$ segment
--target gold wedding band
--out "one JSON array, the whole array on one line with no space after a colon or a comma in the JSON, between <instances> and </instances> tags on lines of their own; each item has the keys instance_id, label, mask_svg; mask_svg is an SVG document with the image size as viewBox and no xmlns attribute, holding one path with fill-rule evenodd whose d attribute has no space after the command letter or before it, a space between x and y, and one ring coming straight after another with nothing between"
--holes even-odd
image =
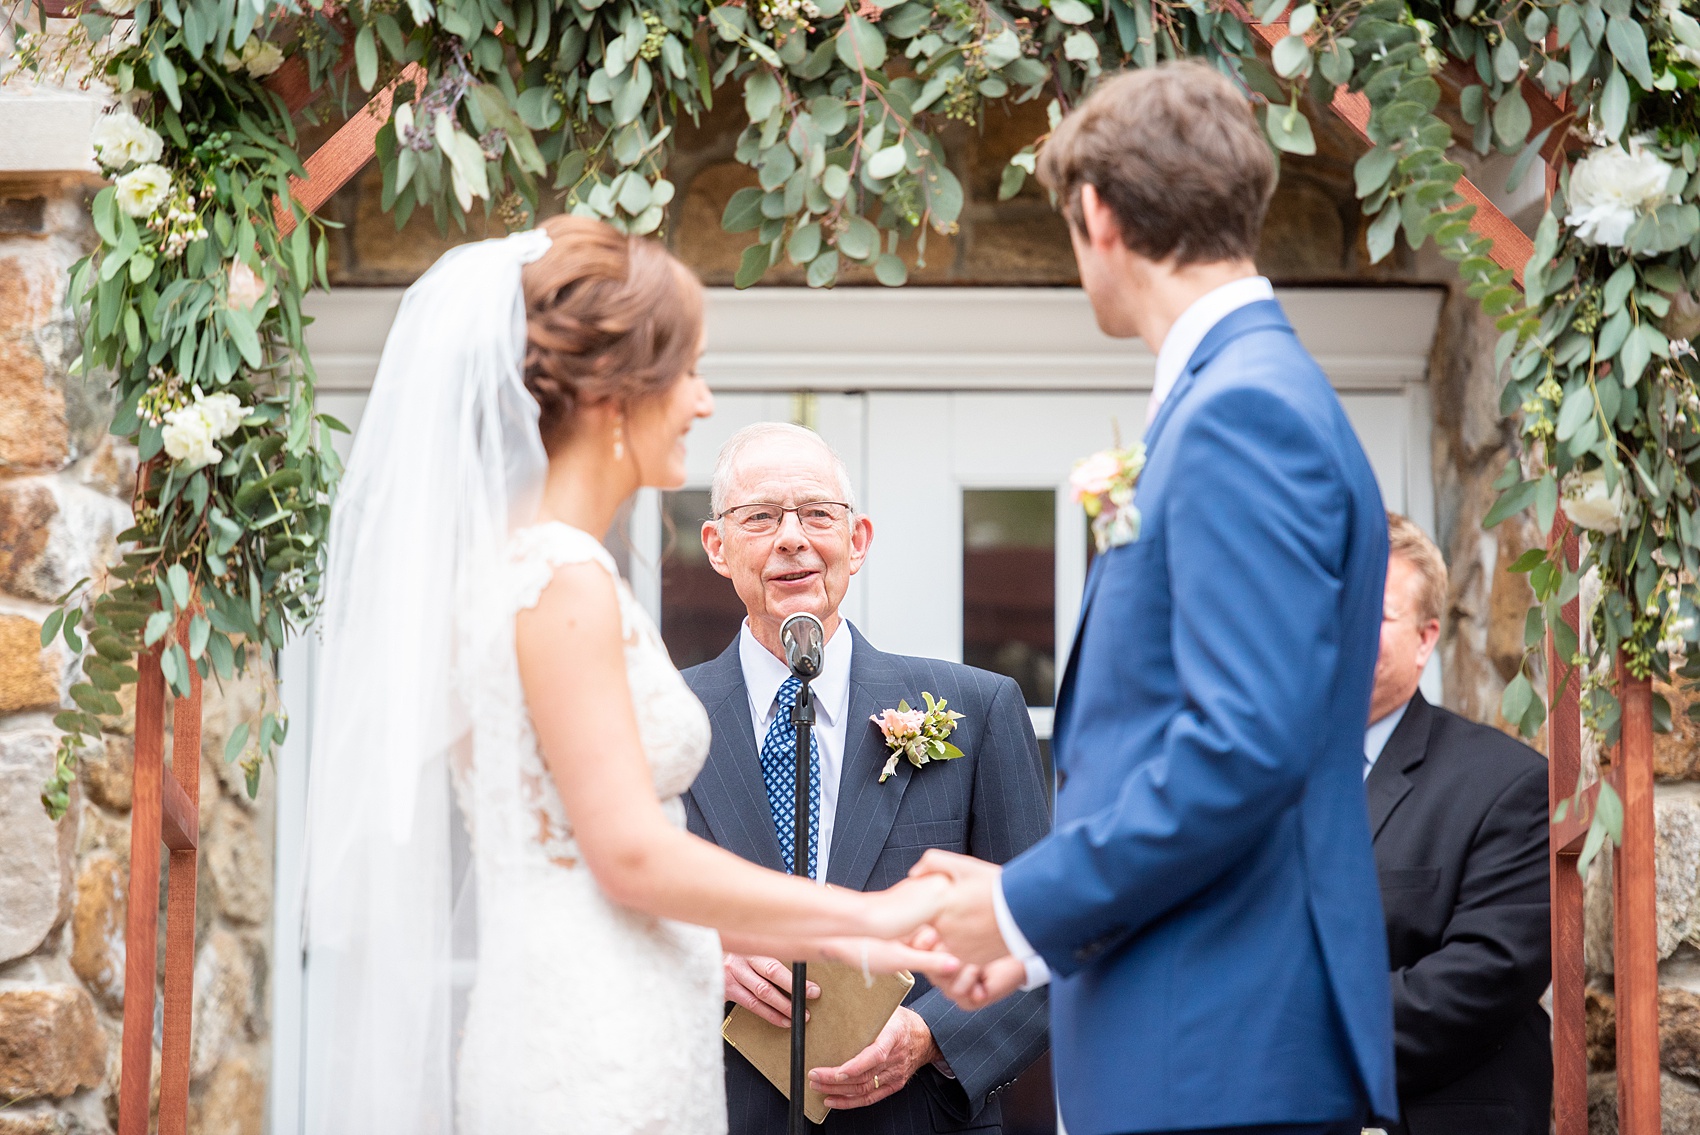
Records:
<instances>
[{"instance_id":1,"label":"gold wedding band","mask_svg":"<svg viewBox=\"0 0 1700 1135\"><path fill-rule=\"evenodd\" d=\"M873 1085L876 1092L880 1087L879 1078L876 1072L873 1077Z\"/></svg>"}]
</instances>

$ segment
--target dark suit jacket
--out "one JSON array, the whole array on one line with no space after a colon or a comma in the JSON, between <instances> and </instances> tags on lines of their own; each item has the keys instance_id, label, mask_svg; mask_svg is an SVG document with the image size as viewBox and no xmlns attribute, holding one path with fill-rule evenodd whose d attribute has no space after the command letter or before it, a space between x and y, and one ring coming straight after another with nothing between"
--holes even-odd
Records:
<instances>
[{"instance_id":1,"label":"dark suit jacket","mask_svg":"<svg viewBox=\"0 0 1700 1135\"><path fill-rule=\"evenodd\" d=\"M1552 1087L1549 1017L1538 1002L1550 979L1547 764L1538 753L1506 735L1431 705L1417 693L1368 776L1366 785L1392 965L1397 1077L1403 1124L1394 1135L1547 1135Z\"/></svg>"},{"instance_id":2,"label":"dark suit jacket","mask_svg":"<svg viewBox=\"0 0 1700 1135\"><path fill-rule=\"evenodd\" d=\"M926 848L942 848L1002 863L1041 838L1049 827L1049 799L1034 734L1018 686L1006 677L948 662L883 653L846 623L854 640L845 748L827 882L856 890L880 890L901 881ZM926 1021L956 1080L925 1066L903 1090L876 1104L831 1115L821 1129L829 1135L901 1135L1001 1129L1000 1110L993 1096L1045 1051L1048 1004L1043 990L1021 993L981 1012L965 1013L920 977L906 1004ZM766 867L786 871L765 788L736 641L719 658L686 671L685 678L705 705L714 726L708 762L685 799L689 830ZM871 716L904 700L917 705L927 690L965 715L953 739L965 756L917 769L904 760L884 785L878 778L889 755ZM726 1077L731 1135L784 1135L787 1117L785 1099L742 1056L727 1048Z\"/></svg>"}]
</instances>

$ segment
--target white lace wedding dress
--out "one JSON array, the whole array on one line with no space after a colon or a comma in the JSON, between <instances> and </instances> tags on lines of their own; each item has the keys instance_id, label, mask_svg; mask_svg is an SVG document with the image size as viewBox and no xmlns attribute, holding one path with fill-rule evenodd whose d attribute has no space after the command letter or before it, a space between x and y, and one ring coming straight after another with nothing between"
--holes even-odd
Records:
<instances>
[{"instance_id":1,"label":"white lace wedding dress","mask_svg":"<svg viewBox=\"0 0 1700 1135\"><path fill-rule=\"evenodd\" d=\"M715 931L632 912L609 901L583 861L558 795L540 755L520 685L516 660L510 653L478 666L477 766L456 768L456 791L472 824L479 916L479 960L459 1056L457 1110L459 1135L721 1135L727 1128L719 1025L722 1008L721 948ZM633 597L606 549L591 535L558 522L521 529L510 540L506 617L535 605L559 565L596 562L615 576L625 639L625 661L640 733L661 805L674 824L685 825L681 800L706 759L711 731L706 713L670 661L653 622Z\"/></svg>"}]
</instances>

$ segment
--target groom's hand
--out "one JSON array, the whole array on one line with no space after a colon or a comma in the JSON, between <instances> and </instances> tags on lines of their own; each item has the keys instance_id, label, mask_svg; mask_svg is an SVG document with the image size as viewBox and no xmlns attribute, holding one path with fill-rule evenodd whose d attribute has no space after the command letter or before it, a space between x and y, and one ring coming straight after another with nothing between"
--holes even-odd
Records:
<instances>
[{"instance_id":1,"label":"groom's hand","mask_svg":"<svg viewBox=\"0 0 1700 1135\"><path fill-rule=\"evenodd\" d=\"M970 857L936 849L926 851L910 873L911 877L941 875L950 879L953 885L945 894L939 912L932 922L947 950L965 963L984 965L1010 953L997 925L992 895L1001 877L1001 866Z\"/></svg>"},{"instance_id":2,"label":"groom's hand","mask_svg":"<svg viewBox=\"0 0 1700 1135\"><path fill-rule=\"evenodd\" d=\"M790 966L771 957L741 955L729 953L723 959L725 1000L740 1005L776 1027L788 1028L791 1020L790 997L792 986ZM806 999L817 999L820 995L819 985L808 981L805 992Z\"/></svg>"},{"instance_id":3,"label":"groom's hand","mask_svg":"<svg viewBox=\"0 0 1700 1135\"><path fill-rule=\"evenodd\" d=\"M984 966L965 966L953 981L943 988L946 995L960 1008L970 1011L981 1009L1013 993L1022 987L1026 980L1026 966L1014 957L1007 956Z\"/></svg>"},{"instance_id":4,"label":"groom's hand","mask_svg":"<svg viewBox=\"0 0 1700 1135\"><path fill-rule=\"evenodd\" d=\"M811 1085L823 1094L829 1107L840 1110L864 1107L886 1098L903 1088L921 1067L943 1058L924 1019L910 1009L899 1007L873 1042L859 1054L837 1068L818 1068L810 1072Z\"/></svg>"}]
</instances>

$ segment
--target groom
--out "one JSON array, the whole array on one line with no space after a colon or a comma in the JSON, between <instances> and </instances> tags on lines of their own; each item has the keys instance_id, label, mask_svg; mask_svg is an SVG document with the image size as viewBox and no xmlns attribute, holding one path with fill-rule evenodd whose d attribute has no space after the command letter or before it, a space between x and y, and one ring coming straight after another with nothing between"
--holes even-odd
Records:
<instances>
[{"instance_id":1,"label":"groom","mask_svg":"<svg viewBox=\"0 0 1700 1135\"><path fill-rule=\"evenodd\" d=\"M1067 215L1083 286L1107 335L1142 338L1158 357L1137 500L1143 523L1136 539L1099 556L1086 586L1081 623L1059 698L1053 742L1061 782L1054 834L1003 867L933 852L918 866L956 879L937 927L951 952L987 968L952 991L975 1005L1051 977L1052 1041L1060 1107L1070 1135L1167 1131L1355 1135L1366 1118L1396 1112L1387 950L1362 782L1363 744L1381 621L1388 534L1374 475L1328 382L1302 347L1252 260L1275 178L1269 148L1246 101L1226 78L1200 63L1177 63L1111 78L1059 126L1041 154L1041 175Z\"/></svg>"},{"instance_id":2,"label":"groom","mask_svg":"<svg viewBox=\"0 0 1700 1135\"><path fill-rule=\"evenodd\" d=\"M814 764L817 802L810 825L813 874L827 883L859 890L883 889L901 881L926 849L944 847L1000 863L1037 842L1049 827L1048 800L1032 726L1017 684L1005 676L934 660L893 655L877 650L838 614L850 577L862 566L872 535L872 521L856 510L843 465L817 434L787 423L760 423L737 432L721 451L711 484L713 518L702 526L703 545L715 570L730 578L749 615L738 636L721 656L684 675L712 717L713 739L707 763L685 799L689 830L764 866L786 870L791 840L777 830L792 817L796 749L788 712L796 697L778 638L782 620L800 611L820 617L828 634L821 675L813 684L817 713ZM920 1135L971 1130L978 1135L997 1135L1001 1120L995 1095L1044 1051L1045 993L1023 994L988 1014L967 1013L922 980L869 1047L843 1065L810 1073L834 1110L823 1125L826 1135ZM921 707L925 690L964 715L951 739L965 755L917 768L900 759L891 778L880 780L890 754L872 717L905 702ZM731 1135L781 1135L786 1129L787 1101L742 1055L726 1050L726 1080ZM790 969L772 958L726 957L726 997L776 1024L789 1025Z\"/></svg>"}]
</instances>

